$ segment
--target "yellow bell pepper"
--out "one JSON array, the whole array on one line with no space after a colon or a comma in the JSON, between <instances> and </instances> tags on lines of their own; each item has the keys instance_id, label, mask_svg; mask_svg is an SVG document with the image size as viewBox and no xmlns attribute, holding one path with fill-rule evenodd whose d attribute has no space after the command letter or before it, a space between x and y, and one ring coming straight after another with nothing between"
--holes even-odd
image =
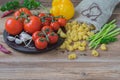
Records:
<instances>
[{"instance_id":1,"label":"yellow bell pepper","mask_svg":"<svg viewBox=\"0 0 120 80\"><path fill-rule=\"evenodd\" d=\"M60 16L60 15L64 17L68 20L72 18L73 17L75 12L74 7L71 1L72 0L53 0L52 5L52 9L51 7L50 13L54 15L55 16Z\"/></svg>"}]
</instances>

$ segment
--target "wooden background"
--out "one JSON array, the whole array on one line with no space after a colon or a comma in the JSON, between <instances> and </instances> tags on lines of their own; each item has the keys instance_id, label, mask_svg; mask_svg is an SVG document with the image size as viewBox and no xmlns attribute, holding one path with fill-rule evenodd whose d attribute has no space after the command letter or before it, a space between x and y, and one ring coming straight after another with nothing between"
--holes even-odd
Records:
<instances>
[{"instance_id":1,"label":"wooden background","mask_svg":"<svg viewBox=\"0 0 120 80\"><path fill-rule=\"evenodd\" d=\"M68 54L67 53L63 53L59 50L54 50L46 53L40 54L33 54L21 53L14 50L7 46L3 39L3 37L2 33L4 30L5 23L7 16L6 18L0 19L0 44L4 45L8 50L12 51L12 54L10 55L2 54L4 53L0 52L0 80L120 80L120 34L118 37L119 40L116 42L109 45L108 44L109 50L106 52L98 50L100 53L100 57L95 57L91 56L90 51L85 52L79 52L77 53L78 57L76 60L68 60L67 57ZM120 7L118 6L113 13L111 19L117 19L117 25L120 26ZM50 5L51 0L39 0L45 5L51 6ZM74 3L74 5L77 5L77 1L78 2L82 0L72 0ZM5 2L10 0L1 0L0 3L1 4ZM80 55L84 53L88 56L82 56ZM0 13L0 17L2 15L1 11Z\"/></svg>"}]
</instances>

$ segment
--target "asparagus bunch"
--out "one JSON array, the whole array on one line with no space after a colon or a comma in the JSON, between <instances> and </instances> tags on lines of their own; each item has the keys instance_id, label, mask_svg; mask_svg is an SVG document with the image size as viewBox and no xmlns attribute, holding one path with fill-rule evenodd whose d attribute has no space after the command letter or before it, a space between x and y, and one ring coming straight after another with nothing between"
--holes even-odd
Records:
<instances>
[{"instance_id":1,"label":"asparagus bunch","mask_svg":"<svg viewBox=\"0 0 120 80\"><path fill-rule=\"evenodd\" d=\"M107 24L105 24L99 32L92 36L88 39L90 43L89 44L90 50L92 48L96 49L99 45L100 44L109 44L109 43L117 41L117 40L116 36L120 34L120 27L119 29L115 23L116 23L116 20L113 20Z\"/></svg>"}]
</instances>

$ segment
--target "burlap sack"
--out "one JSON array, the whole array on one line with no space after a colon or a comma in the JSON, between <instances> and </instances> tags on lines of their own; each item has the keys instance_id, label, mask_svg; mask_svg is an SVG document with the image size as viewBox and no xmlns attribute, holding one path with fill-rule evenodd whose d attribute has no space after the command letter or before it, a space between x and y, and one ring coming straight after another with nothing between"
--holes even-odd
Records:
<instances>
[{"instance_id":1,"label":"burlap sack","mask_svg":"<svg viewBox=\"0 0 120 80\"><path fill-rule=\"evenodd\" d=\"M76 12L75 19L80 22L86 22L92 24L96 27L96 31L99 31L101 28L108 20L110 18L115 7L120 1L120 0L83 0L83 1L79 3L79 5L75 8Z\"/></svg>"}]
</instances>

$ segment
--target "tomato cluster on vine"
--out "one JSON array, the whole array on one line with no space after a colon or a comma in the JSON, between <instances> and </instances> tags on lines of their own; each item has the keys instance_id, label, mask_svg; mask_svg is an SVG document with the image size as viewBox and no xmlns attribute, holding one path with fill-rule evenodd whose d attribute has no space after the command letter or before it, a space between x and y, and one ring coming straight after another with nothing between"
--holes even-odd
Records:
<instances>
[{"instance_id":1,"label":"tomato cluster on vine","mask_svg":"<svg viewBox=\"0 0 120 80\"><path fill-rule=\"evenodd\" d=\"M48 13L39 13L38 15L34 15L26 8L20 8L19 10L14 13L14 18L8 18L5 24L5 29L9 34L14 36L18 35L22 32L24 31L31 35L36 47L36 48L41 49L42 49L46 48L48 44L53 44L57 43L58 39L58 34L56 33L59 29L60 28L65 26L67 21L65 18L61 17L54 17L52 14Z\"/></svg>"}]
</instances>

